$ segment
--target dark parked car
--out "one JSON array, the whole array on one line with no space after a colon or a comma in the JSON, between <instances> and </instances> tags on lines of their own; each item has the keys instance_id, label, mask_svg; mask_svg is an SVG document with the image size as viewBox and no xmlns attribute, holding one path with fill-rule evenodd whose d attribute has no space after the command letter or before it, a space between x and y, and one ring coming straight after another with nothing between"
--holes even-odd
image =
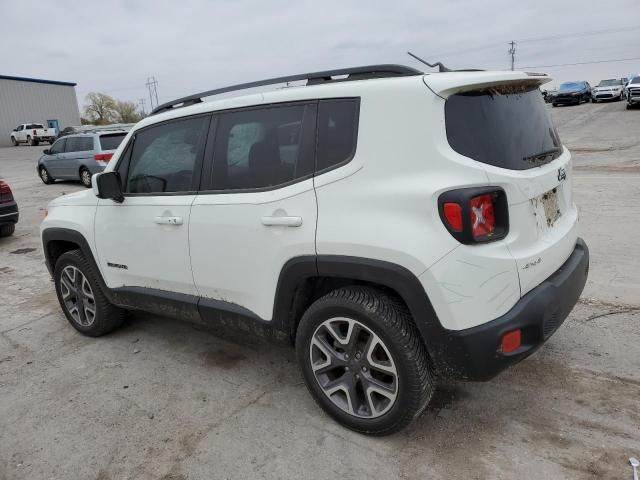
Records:
<instances>
[{"instance_id":1,"label":"dark parked car","mask_svg":"<svg viewBox=\"0 0 640 480\"><path fill-rule=\"evenodd\" d=\"M83 127L77 126L69 126L64 128L64 129L60 131L57 138L59 138L73 134L81 132Z\"/></svg>"},{"instance_id":2,"label":"dark parked car","mask_svg":"<svg viewBox=\"0 0 640 480\"><path fill-rule=\"evenodd\" d=\"M560 104L574 104L579 105L580 103L590 101L591 97L591 87L587 81L575 81L573 82L566 82L561 84L556 94L554 95L552 103L553 107L555 107Z\"/></svg>"},{"instance_id":3,"label":"dark parked car","mask_svg":"<svg viewBox=\"0 0 640 480\"><path fill-rule=\"evenodd\" d=\"M15 225L18 221L19 216L17 204L13 196L11 189L6 181L0 179L0 237L11 236L15 230Z\"/></svg>"},{"instance_id":4,"label":"dark parked car","mask_svg":"<svg viewBox=\"0 0 640 480\"><path fill-rule=\"evenodd\" d=\"M93 174L103 171L113 154L128 132L120 130L115 131L103 130L95 132L69 135L57 140L50 148L43 151L44 155L39 159L37 167L38 173L42 181L46 184L51 184L57 179L80 180L86 188L91 187L91 178Z\"/></svg>"}]
</instances>

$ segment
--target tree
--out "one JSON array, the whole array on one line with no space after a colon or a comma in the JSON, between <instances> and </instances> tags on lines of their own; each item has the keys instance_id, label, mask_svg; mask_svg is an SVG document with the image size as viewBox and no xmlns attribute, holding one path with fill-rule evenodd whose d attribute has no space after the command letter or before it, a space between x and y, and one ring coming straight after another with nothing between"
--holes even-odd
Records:
<instances>
[{"instance_id":1,"label":"tree","mask_svg":"<svg viewBox=\"0 0 640 480\"><path fill-rule=\"evenodd\" d=\"M87 104L85 106L85 115L92 124L99 125L104 125L114 123L114 119L117 117L116 108L116 101L111 97L103 93L91 92L86 97Z\"/></svg>"},{"instance_id":2,"label":"tree","mask_svg":"<svg viewBox=\"0 0 640 480\"><path fill-rule=\"evenodd\" d=\"M142 116L136 109L136 104L130 101L116 101L114 109L115 113L115 120L119 123L135 123L141 120Z\"/></svg>"}]
</instances>

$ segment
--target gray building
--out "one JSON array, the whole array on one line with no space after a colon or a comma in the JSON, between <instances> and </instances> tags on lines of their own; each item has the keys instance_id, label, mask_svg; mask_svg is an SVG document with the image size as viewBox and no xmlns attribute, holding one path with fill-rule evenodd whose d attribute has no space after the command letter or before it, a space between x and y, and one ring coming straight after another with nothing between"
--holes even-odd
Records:
<instances>
[{"instance_id":1,"label":"gray building","mask_svg":"<svg viewBox=\"0 0 640 480\"><path fill-rule=\"evenodd\" d=\"M80 125L80 116L75 89L76 83L8 76L0 75L0 147L11 146L10 133L18 125L24 123L41 123L47 127L52 127L60 130L68 126Z\"/></svg>"}]
</instances>

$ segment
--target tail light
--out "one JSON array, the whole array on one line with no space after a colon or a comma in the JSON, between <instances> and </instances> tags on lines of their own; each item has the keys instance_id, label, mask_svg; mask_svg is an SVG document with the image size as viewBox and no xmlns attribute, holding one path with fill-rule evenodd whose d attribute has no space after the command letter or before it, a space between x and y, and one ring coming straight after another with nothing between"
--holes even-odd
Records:
<instances>
[{"instance_id":1,"label":"tail light","mask_svg":"<svg viewBox=\"0 0 640 480\"><path fill-rule=\"evenodd\" d=\"M0 180L0 203L8 203L13 201L14 199L11 188L9 187L8 183L2 180Z\"/></svg>"},{"instance_id":2,"label":"tail light","mask_svg":"<svg viewBox=\"0 0 640 480\"><path fill-rule=\"evenodd\" d=\"M441 194L439 200L439 212L444 225L454 238L464 244L482 243L503 239L508 234L508 208L505 191L497 187L480 187L454 190Z\"/></svg>"},{"instance_id":3,"label":"tail light","mask_svg":"<svg viewBox=\"0 0 640 480\"><path fill-rule=\"evenodd\" d=\"M106 166L110 159L111 159L113 155L114 154L111 153L107 154L98 154L94 155L94 160L95 158L96 162L104 166Z\"/></svg>"}]
</instances>

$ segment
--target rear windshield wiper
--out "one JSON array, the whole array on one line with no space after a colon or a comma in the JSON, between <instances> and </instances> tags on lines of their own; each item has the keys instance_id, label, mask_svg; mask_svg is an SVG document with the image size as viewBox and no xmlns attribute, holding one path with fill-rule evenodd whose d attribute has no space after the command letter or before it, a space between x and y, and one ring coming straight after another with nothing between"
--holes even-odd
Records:
<instances>
[{"instance_id":1,"label":"rear windshield wiper","mask_svg":"<svg viewBox=\"0 0 640 480\"><path fill-rule=\"evenodd\" d=\"M523 160L533 163L538 163L543 162L548 158L546 157L552 156L552 160L558 157L558 153L562 152L562 148L556 148L545 151L532 155L523 157Z\"/></svg>"}]
</instances>

